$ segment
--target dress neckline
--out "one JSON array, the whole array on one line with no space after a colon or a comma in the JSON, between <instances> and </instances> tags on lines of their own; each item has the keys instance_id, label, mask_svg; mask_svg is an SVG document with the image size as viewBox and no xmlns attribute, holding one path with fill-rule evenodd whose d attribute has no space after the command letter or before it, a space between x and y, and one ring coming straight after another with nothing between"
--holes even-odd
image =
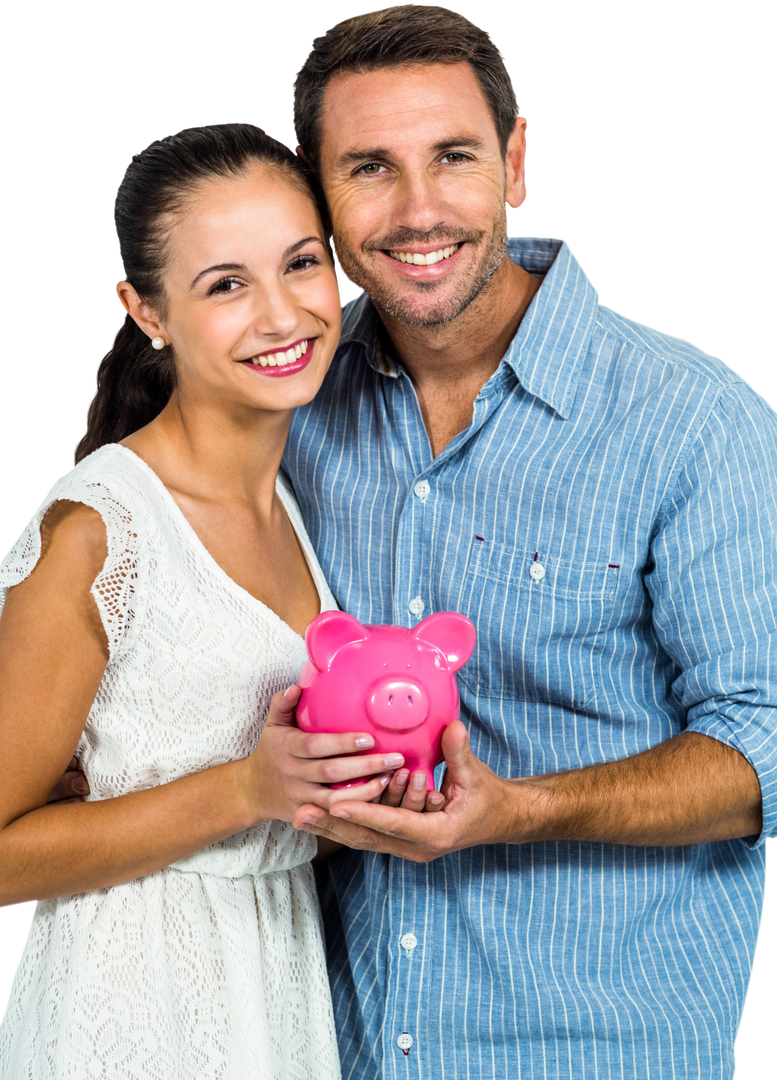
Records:
<instances>
[{"instance_id":1,"label":"dress neckline","mask_svg":"<svg viewBox=\"0 0 777 1080\"><path fill-rule=\"evenodd\" d=\"M137 464L157 489L188 537L192 545L200 556L228 587L250 605L253 605L274 619L298 641L304 641L304 637L300 635L275 611L237 583L221 566L206 547L168 489L148 463L132 450L118 443L106 444L117 449L126 457ZM286 499L285 485L278 474L275 484L275 490L279 497L308 567L319 599L319 613L323 610L326 599L322 592L322 574L314 560L315 556L307 537L300 534L294 522L294 518Z\"/></svg>"}]
</instances>

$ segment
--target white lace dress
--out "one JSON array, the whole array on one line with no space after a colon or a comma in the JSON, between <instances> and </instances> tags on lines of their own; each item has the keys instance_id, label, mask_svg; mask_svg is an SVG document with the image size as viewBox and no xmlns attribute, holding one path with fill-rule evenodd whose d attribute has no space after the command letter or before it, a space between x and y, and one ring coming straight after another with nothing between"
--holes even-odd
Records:
<instances>
[{"instance_id":1,"label":"white lace dress","mask_svg":"<svg viewBox=\"0 0 777 1080\"><path fill-rule=\"evenodd\" d=\"M39 903L0 1034L0 1076L5 1080L333 1080L340 1077L317 899L309 861L316 850L313 836L273 821L221 841L158 872L123 885ZM273 694L296 680L305 659L304 641L274 613L231 580L208 553L157 476L131 450L113 444L96 451L56 485L0 568L0 606L9 588L29 575L40 554L40 521L54 500L82 501L102 514L108 537L108 558L92 589L108 637L110 658L77 750L95 800L159 785L250 753L256 744ZM305 533L294 498L280 479L277 488L306 555L324 610L336 607Z\"/></svg>"}]
</instances>

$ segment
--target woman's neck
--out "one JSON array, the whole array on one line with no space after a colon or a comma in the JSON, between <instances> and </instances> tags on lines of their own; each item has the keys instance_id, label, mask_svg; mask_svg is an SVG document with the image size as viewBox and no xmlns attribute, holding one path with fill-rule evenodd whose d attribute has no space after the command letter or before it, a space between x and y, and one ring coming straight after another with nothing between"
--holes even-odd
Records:
<instances>
[{"instance_id":1,"label":"woman's neck","mask_svg":"<svg viewBox=\"0 0 777 1080\"><path fill-rule=\"evenodd\" d=\"M290 425L291 411L275 412L241 409L231 413L200 403L195 404L182 399L175 390L165 409L151 423L123 440L123 444L136 453L148 464L172 493L213 503L249 505L259 517L271 515L274 499L275 483Z\"/></svg>"}]
</instances>

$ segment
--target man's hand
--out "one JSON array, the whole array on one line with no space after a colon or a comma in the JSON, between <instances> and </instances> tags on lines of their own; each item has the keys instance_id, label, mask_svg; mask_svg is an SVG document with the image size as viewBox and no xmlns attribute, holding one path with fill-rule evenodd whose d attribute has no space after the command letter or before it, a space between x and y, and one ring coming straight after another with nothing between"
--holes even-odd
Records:
<instances>
[{"instance_id":1,"label":"man's hand","mask_svg":"<svg viewBox=\"0 0 777 1080\"><path fill-rule=\"evenodd\" d=\"M472 753L465 725L457 720L444 730L442 744L446 767L440 798L426 797L426 810L442 810L434 813L417 813L423 806L425 791L415 793L412 786L408 787L401 806L369 803L342 802L331 808L329 813L314 805L301 806L294 818L294 825L353 848L386 852L417 862L426 862L446 853L475 845L500 842L509 835L513 821L514 788L510 782L501 779ZM386 796L391 797L391 787Z\"/></svg>"},{"instance_id":2,"label":"man's hand","mask_svg":"<svg viewBox=\"0 0 777 1080\"><path fill-rule=\"evenodd\" d=\"M446 801L441 812L421 814L399 807L343 801L327 812L313 805L301 806L293 818L294 825L353 848L390 853L420 863L466 847L492 843L522 843L561 840L643 846L689 845L758 835L761 829L761 793L756 771L739 751L703 734L688 731L633 757L556 774L509 780L499 778L472 754L464 725L458 720L443 733L443 751L447 768L441 789Z\"/></svg>"},{"instance_id":3,"label":"man's hand","mask_svg":"<svg viewBox=\"0 0 777 1080\"><path fill-rule=\"evenodd\" d=\"M47 804L54 803L66 804L85 801L83 797L89 793L89 786L85 776L78 768L78 759L74 756L70 761L66 771L52 790L46 799Z\"/></svg>"}]
</instances>

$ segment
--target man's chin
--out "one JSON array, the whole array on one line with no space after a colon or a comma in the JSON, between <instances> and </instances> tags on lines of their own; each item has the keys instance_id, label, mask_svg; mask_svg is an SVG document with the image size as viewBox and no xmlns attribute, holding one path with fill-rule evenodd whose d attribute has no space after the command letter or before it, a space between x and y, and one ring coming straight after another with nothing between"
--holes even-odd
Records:
<instances>
[{"instance_id":1,"label":"man's chin","mask_svg":"<svg viewBox=\"0 0 777 1080\"><path fill-rule=\"evenodd\" d=\"M442 295L443 289L430 283L416 286L410 295L400 293L396 290L381 288L379 282L371 281L358 284L367 292L377 309L403 325L415 327L429 327L447 324L459 317L478 297L489 283L498 268L498 264L488 268L488 273L482 273L477 280L470 280L468 288L446 289L447 295Z\"/></svg>"},{"instance_id":2,"label":"man's chin","mask_svg":"<svg viewBox=\"0 0 777 1080\"><path fill-rule=\"evenodd\" d=\"M369 290L364 290L368 292L375 306L383 313L399 323L414 327L428 327L446 324L452 321L460 315L470 301L453 303L421 304L409 302L402 299L380 296Z\"/></svg>"}]
</instances>

